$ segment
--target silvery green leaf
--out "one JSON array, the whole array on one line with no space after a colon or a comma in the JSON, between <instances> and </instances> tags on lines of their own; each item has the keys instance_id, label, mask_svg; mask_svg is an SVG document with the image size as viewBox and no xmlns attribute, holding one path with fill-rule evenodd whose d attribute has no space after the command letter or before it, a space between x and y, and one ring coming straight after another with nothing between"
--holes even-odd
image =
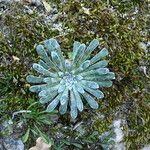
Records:
<instances>
[{"instance_id":1,"label":"silvery green leaf","mask_svg":"<svg viewBox=\"0 0 150 150\"><path fill-rule=\"evenodd\" d=\"M64 91L66 87L66 85L64 84L60 84L58 89L58 93L60 93Z\"/></svg>"},{"instance_id":2,"label":"silvery green leaf","mask_svg":"<svg viewBox=\"0 0 150 150\"><path fill-rule=\"evenodd\" d=\"M42 80L46 83L49 83L50 84L59 82L61 79L59 78L55 78L47 77Z\"/></svg>"},{"instance_id":3,"label":"silvery green leaf","mask_svg":"<svg viewBox=\"0 0 150 150\"><path fill-rule=\"evenodd\" d=\"M76 75L76 79L79 81L80 81L84 78L80 75Z\"/></svg>"},{"instance_id":4,"label":"silvery green leaf","mask_svg":"<svg viewBox=\"0 0 150 150\"><path fill-rule=\"evenodd\" d=\"M59 71L58 73L59 77L63 77L64 76L64 72Z\"/></svg>"},{"instance_id":5,"label":"silvery green leaf","mask_svg":"<svg viewBox=\"0 0 150 150\"><path fill-rule=\"evenodd\" d=\"M71 90L70 92L70 95L71 99L70 97L71 102L70 107L71 110L70 111L71 116L74 120L76 118L78 113L77 110L77 106L74 94Z\"/></svg>"},{"instance_id":6,"label":"silvery green leaf","mask_svg":"<svg viewBox=\"0 0 150 150\"><path fill-rule=\"evenodd\" d=\"M57 95L54 99L55 100L51 100L53 101L47 106L47 110L45 111L50 112L51 112L55 109L59 102L60 98L62 94Z\"/></svg>"},{"instance_id":7,"label":"silvery green leaf","mask_svg":"<svg viewBox=\"0 0 150 150\"><path fill-rule=\"evenodd\" d=\"M72 67L71 62L69 60L65 60L65 67L66 71L71 71Z\"/></svg>"},{"instance_id":8,"label":"silvery green leaf","mask_svg":"<svg viewBox=\"0 0 150 150\"><path fill-rule=\"evenodd\" d=\"M60 46L57 41L56 39L52 38L50 39L49 39L52 46L56 49L60 48Z\"/></svg>"},{"instance_id":9,"label":"silvery green leaf","mask_svg":"<svg viewBox=\"0 0 150 150\"><path fill-rule=\"evenodd\" d=\"M81 64L79 68L78 68L74 71L76 75L77 74L78 74L85 71L90 65L90 61L88 60L87 60ZM89 69L88 68L88 70L89 70ZM90 68L90 70L91 70L91 69Z\"/></svg>"},{"instance_id":10,"label":"silvery green leaf","mask_svg":"<svg viewBox=\"0 0 150 150\"><path fill-rule=\"evenodd\" d=\"M75 84L74 85L76 89L79 93L84 93L85 92L83 88L84 87L82 87L80 82L79 82Z\"/></svg>"},{"instance_id":11,"label":"silvery green leaf","mask_svg":"<svg viewBox=\"0 0 150 150\"><path fill-rule=\"evenodd\" d=\"M49 57L48 56L43 46L44 45L38 45L36 48L36 50L38 54L42 59L43 60L45 61L48 66L52 68L56 68L56 67Z\"/></svg>"},{"instance_id":12,"label":"silvery green leaf","mask_svg":"<svg viewBox=\"0 0 150 150\"><path fill-rule=\"evenodd\" d=\"M38 45L36 48L36 50L39 56L45 61L48 61L44 59L47 59L48 56L43 46L44 45Z\"/></svg>"},{"instance_id":13,"label":"silvery green leaf","mask_svg":"<svg viewBox=\"0 0 150 150\"><path fill-rule=\"evenodd\" d=\"M40 92L42 90L46 89L47 85L45 84L41 85L35 85L30 87L29 90L32 92Z\"/></svg>"},{"instance_id":14,"label":"silvery green leaf","mask_svg":"<svg viewBox=\"0 0 150 150\"><path fill-rule=\"evenodd\" d=\"M74 86L73 91L76 101L76 104L78 109L80 112L83 111L83 103L79 94L75 88Z\"/></svg>"},{"instance_id":15,"label":"silvery green leaf","mask_svg":"<svg viewBox=\"0 0 150 150\"><path fill-rule=\"evenodd\" d=\"M55 51L52 51L51 53L52 61L58 66L60 66L58 67L62 69L61 62L61 60L58 55Z\"/></svg>"},{"instance_id":16,"label":"silvery green leaf","mask_svg":"<svg viewBox=\"0 0 150 150\"><path fill-rule=\"evenodd\" d=\"M86 101L87 101L91 108L96 109L98 108L98 103L94 100L95 99L88 94L89 93L86 93L82 94Z\"/></svg>"},{"instance_id":17,"label":"silvery green leaf","mask_svg":"<svg viewBox=\"0 0 150 150\"><path fill-rule=\"evenodd\" d=\"M47 92L52 92L58 90L59 86L59 84L57 83L55 84L47 84L46 89L43 89Z\"/></svg>"},{"instance_id":18,"label":"silvery green leaf","mask_svg":"<svg viewBox=\"0 0 150 150\"><path fill-rule=\"evenodd\" d=\"M113 72L109 72L106 74L100 75L96 76L98 75L93 76L89 76L85 77L86 80L99 81L110 80L115 79L115 74Z\"/></svg>"},{"instance_id":19,"label":"silvery green leaf","mask_svg":"<svg viewBox=\"0 0 150 150\"><path fill-rule=\"evenodd\" d=\"M107 68L100 68L95 71L100 75L106 74L109 73L109 69Z\"/></svg>"},{"instance_id":20,"label":"silvery green leaf","mask_svg":"<svg viewBox=\"0 0 150 150\"><path fill-rule=\"evenodd\" d=\"M83 68L80 67L78 68L73 71L75 75L76 74L80 74L78 73L84 72Z\"/></svg>"},{"instance_id":21,"label":"silvery green leaf","mask_svg":"<svg viewBox=\"0 0 150 150\"><path fill-rule=\"evenodd\" d=\"M62 98L61 96L60 101L61 105L64 105L68 100L68 93L69 95L68 91L69 93L68 88L66 88L62 94Z\"/></svg>"},{"instance_id":22,"label":"silvery green leaf","mask_svg":"<svg viewBox=\"0 0 150 150\"><path fill-rule=\"evenodd\" d=\"M73 45L73 58L71 59L74 59L77 53L78 49L81 44L80 42L75 41Z\"/></svg>"},{"instance_id":23,"label":"silvery green leaf","mask_svg":"<svg viewBox=\"0 0 150 150\"><path fill-rule=\"evenodd\" d=\"M52 45L55 49L55 50L57 53L61 61L62 65L62 66L65 70L65 61L63 55L61 51L60 46L57 41L56 39L51 38L50 40Z\"/></svg>"},{"instance_id":24,"label":"silvery green leaf","mask_svg":"<svg viewBox=\"0 0 150 150\"><path fill-rule=\"evenodd\" d=\"M33 65L33 69L34 69L38 72L46 76L57 77L57 75L53 73L50 72L41 66L41 65L34 63Z\"/></svg>"},{"instance_id":25,"label":"silvery green leaf","mask_svg":"<svg viewBox=\"0 0 150 150\"><path fill-rule=\"evenodd\" d=\"M73 64L77 64L77 63L80 59L84 53L84 51L86 47L86 45L85 44L81 44L77 50L77 52L73 61Z\"/></svg>"},{"instance_id":26,"label":"silvery green leaf","mask_svg":"<svg viewBox=\"0 0 150 150\"><path fill-rule=\"evenodd\" d=\"M101 68L94 70L89 70L88 72L88 70L84 72L81 72L80 75L84 77L87 76L85 77L89 76L100 75L106 74L110 71L109 70L108 68Z\"/></svg>"},{"instance_id":27,"label":"silvery green leaf","mask_svg":"<svg viewBox=\"0 0 150 150\"><path fill-rule=\"evenodd\" d=\"M50 55L51 51L54 51L55 48L52 46L51 41L49 38L48 40L46 40L44 41L44 45L48 51Z\"/></svg>"},{"instance_id":28,"label":"silvery green leaf","mask_svg":"<svg viewBox=\"0 0 150 150\"><path fill-rule=\"evenodd\" d=\"M94 89L94 90L90 88L86 87L84 87L87 92L88 92L97 98L103 98L104 96L104 94L99 90Z\"/></svg>"},{"instance_id":29,"label":"silvery green leaf","mask_svg":"<svg viewBox=\"0 0 150 150\"><path fill-rule=\"evenodd\" d=\"M87 60L80 65L80 66L83 70L89 67L90 65L90 60Z\"/></svg>"},{"instance_id":30,"label":"silvery green leaf","mask_svg":"<svg viewBox=\"0 0 150 150\"><path fill-rule=\"evenodd\" d=\"M38 96L41 97L45 97L49 96L50 97L56 94L57 94L57 90L52 90L52 92L51 92L46 89L47 90L43 90L39 92Z\"/></svg>"},{"instance_id":31,"label":"silvery green leaf","mask_svg":"<svg viewBox=\"0 0 150 150\"><path fill-rule=\"evenodd\" d=\"M112 72L110 72L106 74L104 78L103 76L103 79L108 79L106 80L110 79L108 80L115 79L115 74Z\"/></svg>"},{"instance_id":32,"label":"silvery green leaf","mask_svg":"<svg viewBox=\"0 0 150 150\"><path fill-rule=\"evenodd\" d=\"M47 88L45 89L40 91L38 95L40 96L38 97L48 96L49 94L50 98L52 94L53 96L53 93L58 93L57 90L58 86L57 85L49 88Z\"/></svg>"},{"instance_id":33,"label":"silvery green leaf","mask_svg":"<svg viewBox=\"0 0 150 150\"><path fill-rule=\"evenodd\" d=\"M108 61L104 60L100 61L92 65L88 68L88 70L92 70L100 68L103 68L107 66L108 65Z\"/></svg>"},{"instance_id":34,"label":"silvery green leaf","mask_svg":"<svg viewBox=\"0 0 150 150\"><path fill-rule=\"evenodd\" d=\"M64 105L60 105L59 108L60 115L61 114L65 114L67 110L68 102L68 100Z\"/></svg>"},{"instance_id":35,"label":"silvery green leaf","mask_svg":"<svg viewBox=\"0 0 150 150\"><path fill-rule=\"evenodd\" d=\"M99 86L96 82L92 81L82 80L81 83L82 84L85 86L89 87L90 88L95 89L99 88Z\"/></svg>"},{"instance_id":36,"label":"silvery green leaf","mask_svg":"<svg viewBox=\"0 0 150 150\"><path fill-rule=\"evenodd\" d=\"M91 59L91 64L93 64L98 61L102 58L108 55L109 53L107 49L105 48L102 49L102 50Z\"/></svg>"},{"instance_id":37,"label":"silvery green leaf","mask_svg":"<svg viewBox=\"0 0 150 150\"><path fill-rule=\"evenodd\" d=\"M27 82L32 83L43 83L43 79L45 78L41 77L37 77L32 75L28 75L26 78Z\"/></svg>"},{"instance_id":38,"label":"silvery green leaf","mask_svg":"<svg viewBox=\"0 0 150 150\"><path fill-rule=\"evenodd\" d=\"M47 96L45 97L41 97L39 100L40 103L43 104L47 103L52 100L51 99L51 98Z\"/></svg>"},{"instance_id":39,"label":"silvery green leaf","mask_svg":"<svg viewBox=\"0 0 150 150\"><path fill-rule=\"evenodd\" d=\"M60 85L51 85L53 86L49 85L45 85L47 86L45 87L40 90L38 96L39 94L39 97L51 95L53 93L57 92L58 94L57 90L59 86Z\"/></svg>"},{"instance_id":40,"label":"silvery green leaf","mask_svg":"<svg viewBox=\"0 0 150 150\"><path fill-rule=\"evenodd\" d=\"M112 81L99 81L96 83L100 86L98 87L111 87L112 85Z\"/></svg>"},{"instance_id":41,"label":"silvery green leaf","mask_svg":"<svg viewBox=\"0 0 150 150\"><path fill-rule=\"evenodd\" d=\"M37 63L40 65L44 68L48 70L49 69L51 68L43 61L41 60Z\"/></svg>"},{"instance_id":42,"label":"silvery green leaf","mask_svg":"<svg viewBox=\"0 0 150 150\"><path fill-rule=\"evenodd\" d=\"M65 84L65 80L63 79L61 79L60 83L61 85Z\"/></svg>"},{"instance_id":43,"label":"silvery green leaf","mask_svg":"<svg viewBox=\"0 0 150 150\"><path fill-rule=\"evenodd\" d=\"M84 62L95 49L99 44L99 41L96 39L95 39L91 41L89 45L85 51L85 53L81 60L81 62Z\"/></svg>"},{"instance_id":44,"label":"silvery green leaf","mask_svg":"<svg viewBox=\"0 0 150 150\"><path fill-rule=\"evenodd\" d=\"M93 39L90 43L86 50L86 52L90 53L89 52L91 53L94 49L95 51L95 48L99 45L99 41L97 39Z\"/></svg>"},{"instance_id":45,"label":"silvery green leaf","mask_svg":"<svg viewBox=\"0 0 150 150\"><path fill-rule=\"evenodd\" d=\"M43 91L40 91L38 95L40 96L38 97L41 97L46 96L47 92L45 90L41 90Z\"/></svg>"},{"instance_id":46,"label":"silvery green leaf","mask_svg":"<svg viewBox=\"0 0 150 150\"><path fill-rule=\"evenodd\" d=\"M39 102L40 100L40 103L44 104L49 102L50 101L55 97L56 97L58 93L56 91L52 92L52 93L42 97L41 96Z\"/></svg>"},{"instance_id":47,"label":"silvery green leaf","mask_svg":"<svg viewBox=\"0 0 150 150\"><path fill-rule=\"evenodd\" d=\"M96 74L96 71L94 70L88 70L90 71L85 71L80 73L80 74L82 77L92 75Z\"/></svg>"}]
</instances>

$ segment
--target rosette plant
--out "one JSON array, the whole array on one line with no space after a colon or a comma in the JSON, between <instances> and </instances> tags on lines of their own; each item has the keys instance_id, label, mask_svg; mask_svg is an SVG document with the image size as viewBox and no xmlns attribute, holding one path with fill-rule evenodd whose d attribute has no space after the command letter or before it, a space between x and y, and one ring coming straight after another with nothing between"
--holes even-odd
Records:
<instances>
[{"instance_id":1,"label":"rosette plant","mask_svg":"<svg viewBox=\"0 0 150 150\"><path fill-rule=\"evenodd\" d=\"M108 50L104 48L99 52L92 58L90 58L90 55L99 44L99 41L96 39L92 40L88 46L79 42L75 41L73 45L73 50L71 60L65 59L61 51L60 46L55 39L51 38L43 42L44 43L36 47L37 52L41 59L38 63L33 63L33 69L38 72L39 76L29 75L27 77L27 81L36 85L30 87L30 92L37 92L39 96L40 102L43 104L47 103L47 111L52 112L58 105L60 114L65 114L69 109L72 118L74 119L78 116L78 111L82 112L84 108L84 104L88 103L91 108L96 109L98 108L98 103L96 102L96 98L99 99L103 98L104 96L103 92L98 89L105 87L109 87L113 84L111 80L115 78L114 73L109 71L106 67L108 65L108 61L101 59L108 55Z\"/></svg>"}]
</instances>

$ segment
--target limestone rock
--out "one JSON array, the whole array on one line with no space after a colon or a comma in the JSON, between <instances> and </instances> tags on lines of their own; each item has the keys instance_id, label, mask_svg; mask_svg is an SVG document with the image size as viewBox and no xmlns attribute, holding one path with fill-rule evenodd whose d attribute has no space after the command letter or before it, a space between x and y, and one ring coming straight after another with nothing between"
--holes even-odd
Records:
<instances>
[{"instance_id":1,"label":"limestone rock","mask_svg":"<svg viewBox=\"0 0 150 150\"><path fill-rule=\"evenodd\" d=\"M5 138L3 141L3 143L4 149L9 150L24 150L24 145L21 140L12 138L13 137L7 137L9 138Z\"/></svg>"},{"instance_id":2,"label":"limestone rock","mask_svg":"<svg viewBox=\"0 0 150 150\"><path fill-rule=\"evenodd\" d=\"M43 139L40 137L36 140L36 145L33 147L28 150L50 150L51 145L44 143Z\"/></svg>"}]
</instances>

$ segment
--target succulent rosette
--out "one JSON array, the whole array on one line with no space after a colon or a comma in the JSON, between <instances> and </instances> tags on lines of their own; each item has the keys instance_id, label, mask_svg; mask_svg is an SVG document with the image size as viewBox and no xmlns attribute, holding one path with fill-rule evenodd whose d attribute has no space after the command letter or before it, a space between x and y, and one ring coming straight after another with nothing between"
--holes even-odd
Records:
<instances>
[{"instance_id":1,"label":"succulent rosette","mask_svg":"<svg viewBox=\"0 0 150 150\"><path fill-rule=\"evenodd\" d=\"M109 71L109 69L105 67L108 65L108 61L102 59L108 55L108 50L104 48L93 57L91 59L90 54L99 46L99 41L96 39L92 40L86 48L86 45L76 41L74 42L73 47L72 58L69 60L65 59L58 43L55 39L51 38L43 42L44 43L36 47L37 52L41 59L38 63L33 63L33 69L38 72L39 76L29 75L27 77L27 81L32 84L35 84L30 87L30 92L37 92L39 96L40 103L47 104L47 111L52 112L58 105L60 114L65 114L69 110L72 118L74 119L78 116L78 111L82 112L84 108L84 104L88 103L91 108L95 109L99 108L96 99L100 99L104 97L103 93L100 89L104 87L109 87L113 85L111 80L115 78L115 74Z\"/></svg>"}]
</instances>

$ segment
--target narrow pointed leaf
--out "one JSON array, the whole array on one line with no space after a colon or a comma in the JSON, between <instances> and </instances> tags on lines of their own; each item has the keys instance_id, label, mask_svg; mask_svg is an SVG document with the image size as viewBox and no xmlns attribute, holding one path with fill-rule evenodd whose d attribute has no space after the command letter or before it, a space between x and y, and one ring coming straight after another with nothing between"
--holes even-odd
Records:
<instances>
[{"instance_id":1,"label":"narrow pointed leaf","mask_svg":"<svg viewBox=\"0 0 150 150\"><path fill-rule=\"evenodd\" d=\"M74 59L73 62L73 64L77 64L77 63L80 59L84 53L85 48L86 48L85 44L81 44L78 49Z\"/></svg>"},{"instance_id":2,"label":"narrow pointed leaf","mask_svg":"<svg viewBox=\"0 0 150 150\"><path fill-rule=\"evenodd\" d=\"M86 50L86 52L90 52L91 53L94 49L95 51L95 48L99 45L99 41L97 39L93 39L90 43Z\"/></svg>"},{"instance_id":3,"label":"narrow pointed leaf","mask_svg":"<svg viewBox=\"0 0 150 150\"><path fill-rule=\"evenodd\" d=\"M93 76L104 75L108 73L109 73L109 69L105 68L100 68L96 70L91 70L84 72L80 73L80 75L84 77Z\"/></svg>"},{"instance_id":4,"label":"narrow pointed leaf","mask_svg":"<svg viewBox=\"0 0 150 150\"><path fill-rule=\"evenodd\" d=\"M83 111L83 103L79 94L76 90L77 89L73 88L73 92L76 100L76 104L78 109L80 112Z\"/></svg>"},{"instance_id":5,"label":"narrow pointed leaf","mask_svg":"<svg viewBox=\"0 0 150 150\"><path fill-rule=\"evenodd\" d=\"M70 111L71 116L74 120L77 116L77 112L78 114L77 109L76 101L74 95L72 91L70 91L70 98L71 96L70 100L71 98Z\"/></svg>"},{"instance_id":6,"label":"narrow pointed leaf","mask_svg":"<svg viewBox=\"0 0 150 150\"><path fill-rule=\"evenodd\" d=\"M106 74L101 75L89 76L85 77L86 80L96 81L100 81L109 80L115 79L115 74L113 72L109 72Z\"/></svg>"},{"instance_id":7,"label":"narrow pointed leaf","mask_svg":"<svg viewBox=\"0 0 150 150\"><path fill-rule=\"evenodd\" d=\"M60 115L61 114L65 114L67 110L68 102L68 100L64 105L60 105L59 108Z\"/></svg>"},{"instance_id":8,"label":"narrow pointed leaf","mask_svg":"<svg viewBox=\"0 0 150 150\"><path fill-rule=\"evenodd\" d=\"M60 97L60 101L61 105L64 105L68 100L68 88L66 88L63 93L61 99Z\"/></svg>"},{"instance_id":9,"label":"narrow pointed leaf","mask_svg":"<svg viewBox=\"0 0 150 150\"><path fill-rule=\"evenodd\" d=\"M28 75L26 78L27 82L32 83L43 83L43 79L45 78L41 77L37 77L32 75Z\"/></svg>"},{"instance_id":10,"label":"narrow pointed leaf","mask_svg":"<svg viewBox=\"0 0 150 150\"><path fill-rule=\"evenodd\" d=\"M80 66L83 70L89 67L90 65L90 60L86 60L85 62L80 65Z\"/></svg>"},{"instance_id":11,"label":"narrow pointed leaf","mask_svg":"<svg viewBox=\"0 0 150 150\"><path fill-rule=\"evenodd\" d=\"M42 66L44 68L48 70L49 69L51 68L42 60L40 60L38 64Z\"/></svg>"},{"instance_id":12,"label":"narrow pointed leaf","mask_svg":"<svg viewBox=\"0 0 150 150\"><path fill-rule=\"evenodd\" d=\"M66 87L66 85L64 84L60 84L58 89L58 93L60 93L64 91Z\"/></svg>"},{"instance_id":13,"label":"narrow pointed leaf","mask_svg":"<svg viewBox=\"0 0 150 150\"><path fill-rule=\"evenodd\" d=\"M96 71L94 70L88 70L90 71L82 72L79 74L84 77L85 76L95 75L96 73Z\"/></svg>"},{"instance_id":14,"label":"narrow pointed leaf","mask_svg":"<svg viewBox=\"0 0 150 150\"><path fill-rule=\"evenodd\" d=\"M55 49L55 50L57 53L61 61L62 65L62 66L65 70L65 61L63 55L61 51L60 46L57 41L56 39L51 38L50 40L52 45Z\"/></svg>"},{"instance_id":15,"label":"narrow pointed leaf","mask_svg":"<svg viewBox=\"0 0 150 150\"><path fill-rule=\"evenodd\" d=\"M52 95L49 95L41 97L39 101L40 101L40 103L44 104L50 102L56 95L57 97L57 92L53 92L53 93L50 94Z\"/></svg>"},{"instance_id":16,"label":"narrow pointed leaf","mask_svg":"<svg viewBox=\"0 0 150 150\"><path fill-rule=\"evenodd\" d=\"M44 60L49 67L54 68L55 68L55 66L51 60L48 56L43 46L44 45L38 45L36 48L36 50L38 54L42 59L43 60Z\"/></svg>"},{"instance_id":17,"label":"narrow pointed leaf","mask_svg":"<svg viewBox=\"0 0 150 150\"><path fill-rule=\"evenodd\" d=\"M33 69L42 74L46 76L57 77L57 75L53 73L50 72L41 66L41 65L34 63L33 65Z\"/></svg>"},{"instance_id":18,"label":"narrow pointed leaf","mask_svg":"<svg viewBox=\"0 0 150 150\"><path fill-rule=\"evenodd\" d=\"M45 111L50 112L51 112L55 109L59 102L60 98L62 94L60 94L47 106L47 110Z\"/></svg>"},{"instance_id":19,"label":"narrow pointed leaf","mask_svg":"<svg viewBox=\"0 0 150 150\"><path fill-rule=\"evenodd\" d=\"M93 89L95 89L99 88L99 86L96 82L92 81L82 80L81 82L83 85Z\"/></svg>"},{"instance_id":20,"label":"narrow pointed leaf","mask_svg":"<svg viewBox=\"0 0 150 150\"><path fill-rule=\"evenodd\" d=\"M49 54L56 49L53 47L50 39L47 40L45 40L44 43L45 48L47 49Z\"/></svg>"},{"instance_id":21,"label":"narrow pointed leaf","mask_svg":"<svg viewBox=\"0 0 150 150\"><path fill-rule=\"evenodd\" d=\"M56 49L60 48L60 46L57 41L56 39L52 38L50 40L52 46Z\"/></svg>"},{"instance_id":22,"label":"narrow pointed leaf","mask_svg":"<svg viewBox=\"0 0 150 150\"><path fill-rule=\"evenodd\" d=\"M102 50L91 59L91 64L93 64L98 61L102 58L108 55L109 53L107 49L105 48L102 49Z\"/></svg>"},{"instance_id":23,"label":"narrow pointed leaf","mask_svg":"<svg viewBox=\"0 0 150 150\"><path fill-rule=\"evenodd\" d=\"M83 95L86 101L87 101L91 108L96 109L98 108L98 104L94 99L94 98L87 93L84 93Z\"/></svg>"},{"instance_id":24,"label":"narrow pointed leaf","mask_svg":"<svg viewBox=\"0 0 150 150\"><path fill-rule=\"evenodd\" d=\"M104 60L100 61L92 65L88 68L88 70L92 70L100 68L103 68L107 66L108 65L108 61Z\"/></svg>"},{"instance_id":25,"label":"narrow pointed leaf","mask_svg":"<svg viewBox=\"0 0 150 150\"><path fill-rule=\"evenodd\" d=\"M111 87L112 85L112 81L99 81L101 82L97 82L100 88L101 87Z\"/></svg>"},{"instance_id":26,"label":"narrow pointed leaf","mask_svg":"<svg viewBox=\"0 0 150 150\"><path fill-rule=\"evenodd\" d=\"M69 60L65 60L65 67L66 71L69 71L67 72L71 71L72 67L72 65L70 61Z\"/></svg>"},{"instance_id":27,"label":"narrow pointed leaf","mask_svg":"<svg viewBox=\"0 0 150 150\"><path fill-rule=\"evenodd\" d=\"M52 92L58 90L59 86L59 84L57 83L55 84L47 84L45 89L44 90L49 93L50 92Z\"/></svg>"},{"instance_id":28,"label":"narrow pointed leaf","mask_svg":"<svg viewBox=\"0 0 150 150\"><path fill-rule=\"evenodd\" d=\"M90 55L95 49L99 44L99 41L96 39L95 39L91 41L89 45L85 51L85 53L83 57L81 58L81 62L83 62L88 58L89 58Z\"/></svg>"},{"instance_id":29,"label":"narrow pointed leaf","mask_svg":"<svg viewBox=\"0 0 150 150\"><path fill-rule=\"evenodd\" d=\"M96 70L97 74L98 72L100 76L101 75L109 73L109 69L107 68L100 68Z\"/></svg>"},{"instance_id":30,"label":"narrow pointed leaf","mask_svg":"<svg viewBox=\"0 0 150 150\"><path fill-rule=\"evenodd\" d=\"M77 53L78 49L81 44L80 42L75 41L73 45L73 58L71 59L74 59Z\"/></svg>"},{"instance_id":31,"label":"narrow pointed leaf","mask_svg":"<svg viewBox=\"0 0 150 150\"><path fill-rule=\"evenodd\" d=\"M56 83L60 81L62 79L58 78L53 78L47 77L43 79L44 82L50 84Z\"/></svg>"},{"instance_id":32,"label":"narrow pointed leaf","mask_svg":"<svg viewBox=\"0 0 150 150\"><path fill-rule=\"evenodd\" d=\"M56 51L52 51L51 54L52 60L54 63L54 65L55 63L57 67L58 67L62 72L64 68L65 69L64 59L63 61L61 57L61 55L60 57Z\"/></svg>"},{"instance_id":33,"label":"narrow pointed leaf","mask_svg":"<svg viewBox=\"0 0 150 150\"><path fill-rule=\"evenodd\" d=\"M43 90L39 92L38 96L41 97L46 97L47 96L51 97L52 96L53 98L53 94L54 96L56 92L57 94L57 90L56 89L51 91L46 89L47 90Z\"/></svg>"},{"instance_id":34,"label":"narrow pointed leaf","mask_svg":"<svg viewBox=\"0 0 150 150\"><path fill-rule=\"evenodd\" d=\"M32 92L41 92L39 91L43 90L47 88L47 85L45 84L41 85L35 85L30 87L29 90Z\"/></svg>"},{"instance_id":35,"label":"narrow pointed leaf","mask_svg":"<svg viewBox=\"0 0 150 150\"><path fill-rule=\"evenodd\" d=\"M74 85L77 91L82 94L83 93L85 92L81 84L82 83L77 82L79 83L77 83Z\"/></svg>"},{"instance_id":36,"label":"narrow pointed leaf","mask_svg":"<svg viewBox=\"0 0 150 150\"><path fill-rule=\"evenodd\" d=\"M94 90L90 88L84 87L87 92L88 92L97 98L103 98L104 96L104 94L99 90L95 90L94 88Z\"/></svg>"}]
</instances>

